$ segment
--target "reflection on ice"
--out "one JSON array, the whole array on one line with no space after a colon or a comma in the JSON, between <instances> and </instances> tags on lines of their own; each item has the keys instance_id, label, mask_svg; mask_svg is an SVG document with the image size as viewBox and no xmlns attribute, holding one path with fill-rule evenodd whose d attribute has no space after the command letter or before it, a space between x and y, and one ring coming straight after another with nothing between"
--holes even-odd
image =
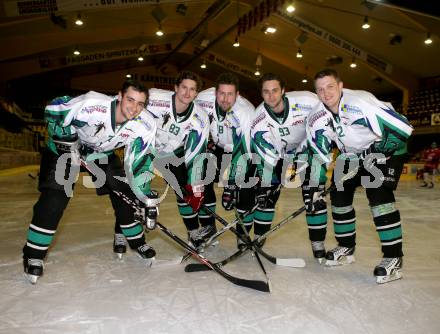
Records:
<instances>
[{"instance_id":1,"label":"reflection on ice","mask_svg":"<svg viewBox=\"0 0 440 334\"><path fill-rule=\"evenodd\" d=\"M373 269L381 260L379 242L363 190L359 190L355 198L355 208L358 216L356 262L350 265L334 268L321 267L312 256L304 215L300 216L270 236L265 246L265 251L280 257L300 257L306 260L306 268L290 268L277 266L263 260L272 284L272 294L263 293L235 286L213 272L185 273L179 261L185 252L157 230L149 233L147 237L157 252L156 263L148 269L139 257L129 249L119 262L112 253L113 231L113 215L108 198L96 196L93 190L79 186L60 224L55 241L47 259L44 275L34 287L23 279L21 252L37 194L35 182L24 173L13 177L0 177L0 214L2 218L2 241L0 245L0 284L2 299L0 306L0 333L253 333L438 333L440 329L440 244L439 205L440 189L419 189L414 182L401 182L397 194L397 205L401 211L404 236L404 256L403 279L380 286L375 283ZM224 267L224 271L249 279L265 279L254 256L249 253ZM160 222L185 239L186 234L177 212L174 194L169 193L160 210ZM278 205L275 221L279 221L301 206L299 191L295 189L284 189ZM236 249L235 235L227 231L220 239L220 245L208 249L205 255L215 261L226 257ZM326 243L326 249L335 246L333 230L330 223ZM219 213L229 221L233 219L233 214L219 209ZM162 183L158 189L164 190Z\"/></svg>"}]
</instances>

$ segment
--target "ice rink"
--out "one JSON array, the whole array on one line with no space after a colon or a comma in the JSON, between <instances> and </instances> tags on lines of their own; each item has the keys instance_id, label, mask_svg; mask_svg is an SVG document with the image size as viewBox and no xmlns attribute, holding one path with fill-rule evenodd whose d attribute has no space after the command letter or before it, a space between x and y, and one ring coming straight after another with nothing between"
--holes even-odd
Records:
<instances>
[{"instance_id":1,"label":"ice rink","mask_svg":"<svg viewBox=\"0 0 440 334\"><path fill-rule=\"evenodd\" d=\"M0 247L0 333L103 333L107 334L164 333L247 333L258 334L319 333L381 333L440 333L440 184L433 189L419 188L415 181L402 181L395 195L402 219L404 238L404 258L403 279L382 285L376 285L372 270L381 260L380 246L363 189L357 191L354 204L357 214L357 235L356 262L348 266L329 268L319 265L312 256L304 214L298 217L270 236L265 246L266 252L281 257L302 257L307 263L306 268L288 268L274 265L263 259L272 287L272 293L260 292L234 285L214 272L184 273L184 264L176 264L185 252L158 229L148 234L148 239L158 253L156 263L150 268L130 250L121 261L112 253L113 231L113 212L108 197L96 197L94 189L87 189L78 182L74 195L64 215L46 261L44 276L34 286L24 279L21 255L34 204L38 196L37 181L27 175L36 175L36 168L23 168L0 174L0 219L2 228ZM174 194L170 191L160 208L160 222L186 240L185 228L177 211ZM265 279L254 256L249 253L224 267L228 273L247 279ZM284 189L276 210L275 223L302 206L299 189ZM220 260L237 249L235 236L229 231L221 237L218 247L207 250L206 255L213 260ZM327 250L335 246L333 224L329 224L326 243ZM230 222L234 215L219 208L217 212ZM156 188L163 192L164 184L156 183Z\"/></svg>"}]
</instances>

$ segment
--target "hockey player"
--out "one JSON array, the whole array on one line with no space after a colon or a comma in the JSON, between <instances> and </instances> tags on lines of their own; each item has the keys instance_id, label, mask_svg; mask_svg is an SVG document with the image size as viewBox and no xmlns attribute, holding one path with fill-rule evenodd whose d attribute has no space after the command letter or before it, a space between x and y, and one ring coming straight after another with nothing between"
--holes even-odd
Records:
<instances>
[{"instance_id":1,"label":"hockey player","mask_svg":"<svg viewBox=\"0 0 440 334\"><path fill-rule=\"evenodd\" d=\"M255 226L254 234L258 237L269 230L274 216L274 208L280 194L280 189L287 166L295 163L297 172L302 171L302 194L304 202L307 206L306 217L314 257L321 262L325 255L324 242L326 233L327 219L326 202L321 200L313 204L311 202L310 188L307 181L310 169L306 166L307 161L306 118L319 101L314 93L303 91L285 93L284 81L277 74L265 73L259 81L262 96L264 100L257 109L255 118L251 126L251 142L252 150L261 158L257 170L262 182L257 195L258 207L254 216Z\"/></svg>"},{"instance_id":2,"label":"hockey player","mask_svg":"<svg viewBox=\"0 0 440 334\"><path fill-rule=\"evenodd\" d=\"M59 222L72 194L74 183L77 179L81 163L97 177L95 183L98 195L109 194L116 218L116 222L121 228L131 247L143 258L150 260L156 255L154 249L145 243L144 233L142 224L144 217L139 220L138 213L118 196L115 192L119 192L143 206L151 214L158 214L154 202L155 192L150 190L151 170L151 147L154 142L156 127L151 117L144 110L147 99L147 92L143 85L134 81L125 81L118 96L109 96L91 91L74 99L66 96L54 99L46 108L45 115L48 125L49 139L41 160L39 182L40 196L33 209L33 218L28 230L27 241L23 249L24 272L33 284L43 273L43 262L56 231ZM125 171L119 159L114 153L114 149L125 146ZM129 186L123 179L128 176Z\"/></svg>"},{"instance_id":3,"label":"hockey player","mask_svg":"<svg viewBox=\"0 0 440 334\"><path fill-rule=\"evenodd\" d=\"M166 180L176 191L178 208L188 232L188 238L191 244L197 248L202 244L207 232L212 230L206 226L212 226L212 221L208 219L200 207L204 199L203 175L204 171L203 155L206 151L209 129L209 118L198 105L193 102L201 86L201 80L195 73L188 71L182 71L176 79L175 91L169 91L153 88L149 90L149 102L147 109L154 118L158 129L156 139L156 151L162 161L161 165L166 166L171 174L171 179L166 173L162 173Z\"/></svg>"},{"instance_id":4,"label":"hockey player","mask_svg":"<svg viewBox=\"0 0 440 334\"><path fill-rule=\"evenodd\" d=\"M434 180L435 174L438 168L440 160L440 150L437 146L436 142L431 143L431 147L423 152L423 158L425 161L423 171L423 184L420 186L422 187L434 188Z\"/></svg>"},{"instance_id":5,"label":"hockey player","mask_svg":"<svg viewBox=\"0 0 440 334\"><path fill-rule=\"evenodd\" d=\"M326 177L326 172L332 141L336 144L341 153L337 162L333 177L333 184L343 173L347 173L350 166L360 165L358 169L351 168L357 174L343 183L343 189L339 187L330 193L335 234L338 246L326 253L326 265L333 266L354 262L355 242L355 211L353 207L353 199L356 186L364 186L377 231L382 245L383 259L374 271L378 284L401 278L402 256L402 232L399 212L395 206L395 200L393 192L396 188L402 171L406 150L406 143L413 130L406 118L396 112L388 105L380 101L368 92L345 89L336 71L329 69L324 69L315 75L315 87L319 98L322 102L309 117L307 127L309 143L316 158L324 163L312 175L312 182L317 185L312 190L312 198L322 192ZM344 168L338 168L339 161ZM365 184L369 179L372 184Z\"/></svg>"},{"instance_id":6,"label":"hockey player","mask_svg":"<svg viewBox=\"0 0 440 334\"><path fill-rule=\"evenodd\" d=\"M239 80L233 73L223 73L216 79L216 86L199 93L195 102L208 114L210 122L210 137L208 145L208 151L217 157L217 170L215 180L205 187L205 205L215 211L216 199L213 186L214 182L219 182L219 174L223 172L222 167L229 158L232 162L232 166L238 167L240 158L242 163L247 165L247 160L244 155L249 153L249 135L250 123L255 113L255 108L249 101L239 95ZM255 204L254 188L241 186L236 182L236 170L229 169L229 177L222 196L222 206L228 211L237 207L237 213L242 214L251 210ZM251 227L253 222L253 212L242 219L245 226ZM211 219L211 225L207 225L209 228L214 225L214 218L201 212L198 218ZM252 175L252 171L244 166L240 166L248 172L247 179L243 179L243 182L249 182L248 178ZM239 233L244 234L241 224L236 228ZM239 245L243 242L238 237L237 241Z\"/></svg>"}]
</instances>

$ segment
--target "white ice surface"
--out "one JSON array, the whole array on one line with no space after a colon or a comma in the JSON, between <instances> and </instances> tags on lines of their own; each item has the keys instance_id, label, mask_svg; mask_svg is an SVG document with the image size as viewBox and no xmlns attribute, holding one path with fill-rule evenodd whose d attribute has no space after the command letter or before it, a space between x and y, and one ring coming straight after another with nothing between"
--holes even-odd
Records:
<instances>
[{"instance_id":1,"label":"white ice surface","mask_svg":"<svg viewBox=\"0 0 440 334\"><path fill-rule=\"evenodd\" d=\"M94 190L86 189L79 184L61 222L54 242L47 258L44 275L34 287L23 278L21 251L32 214L32 207L38 196L36 182L24 174L0 178L0 222L1 226L0 261L0 333L103 333L107 334L140 333L268 333L348 333L440 333L440 186L431 190L418 188L416 182L402 182L396 194L398 207L401 212L404 235L404 279L383 285L376 285L372 271L381 259L379 240L373 224L363 189L358 191L355 197L355 206L358 217L356 263L344 267L328 268L319 265L312 257L304 214L271 235L265 247L267 252L280 257L303 257L307 264L305 268L294 269L274 265L263 260L272 284L271 294L235 286L214 272L184 273L184 265L174 263L185 253L173 241L157 230L148 235L149 241L157 251L157 265L147 269L142 260L130 251L118 262L112 252L113 228L113 213L108 198L95 196ZM227 272L244 278L265 279L255 259L249 253L223 268ZM177 213L174 195L170 192L161 206L160 221L181 237L186 237L184 227ZM301 206L299 190L285 189L278 204L275 221L280 220ZM220 259L235 251L235 237L228 231L220 240L220 245L206 252L210 259ZM332 227L330 223L326 243L327 249L335 246ZM217 210L228 220L232 220L232 214Z\"/></svg>"}]
</instances>

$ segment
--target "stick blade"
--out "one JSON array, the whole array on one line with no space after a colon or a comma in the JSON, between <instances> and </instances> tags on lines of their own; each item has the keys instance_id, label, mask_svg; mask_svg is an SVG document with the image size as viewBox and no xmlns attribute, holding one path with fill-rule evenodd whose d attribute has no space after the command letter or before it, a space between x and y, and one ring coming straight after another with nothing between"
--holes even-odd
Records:
<instances>
[{"instance_id":1,"label":"stick blade","mask_svg":"<svg viewBox=\"0 0 440 334\"><path fill-rule=\"evenodd\" d=\"M266 282L259 280L252 280L244 279L237 277L231 275L221 270L219 265L214 264L214 270L221 274L225 278L234 284L240 286L252 289L263 292L270 292L271 290L270 282ZM185 266L185 272L190 272L207 271L213 269L206 265L201 263L192 263Z\"/></svg>"},{"instance_id":2,"label":"stick blade","mask_svg":"<svg viewBox=\"0 0 440 334\"><path fill-rule=\"evenodd\" d=\"M253 280L237 279L240 280L236 282L236 284L245 287L259 291L263 292L267 292L270 293L271 291L271 287L270 282L266 282L258 280Z\"/></svg>"},{"instance_id":3,"label":"stick blade","mask_svg":"<svg viewBox=\"0 0 440 334\"><path fill-rule=\"evenodd\" d=\"M187 264L184 269L185 272L194 272L207 271L212 270L210 267L204 264L200 263L189 263L191 264Z\"/></svg>"}]
</instances>

